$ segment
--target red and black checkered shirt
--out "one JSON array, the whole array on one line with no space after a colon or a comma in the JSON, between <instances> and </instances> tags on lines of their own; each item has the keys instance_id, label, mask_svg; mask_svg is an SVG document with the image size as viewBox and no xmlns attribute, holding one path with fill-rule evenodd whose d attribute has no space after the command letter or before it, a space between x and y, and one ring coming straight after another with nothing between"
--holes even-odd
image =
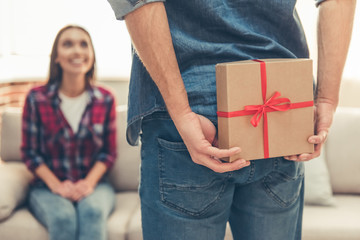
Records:
<instances>
[{"instance_id":1,"label":"red and black checkered shirt","mask_svg":"<svg viewBox=\"0 0 360 240\"><path fill-rule=\"evenodd\" d=\"M21 149L23 161L32 172L41 164L46 164L53 173L62 181L67 179L74 182L85 177L97 160L103 162L109 169L113 164L116 158L116 124L115 101L113 96L110 92L103 88L94 86L87 89L89 97L89 101L80 121L78 132L74 133L64 116L60 108L60 104L61 100L58 96L58 88L57 85L42 86L31 89L27 96L23 111L22 126L22 142ZM35 179L35 184L39 185L44 184L40 179Z\"/></svg>"}]
</instances>

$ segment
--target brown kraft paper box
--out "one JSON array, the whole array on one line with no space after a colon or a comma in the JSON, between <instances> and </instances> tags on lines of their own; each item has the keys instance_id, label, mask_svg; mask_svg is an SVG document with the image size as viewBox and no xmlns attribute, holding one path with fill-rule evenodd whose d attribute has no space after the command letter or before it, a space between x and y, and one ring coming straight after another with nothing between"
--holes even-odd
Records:
<instances>
[{"instance_id":1,"label":"brown kraft paper box","mask_svg":"<svg viewBox=\"0 0 360 240\"><path fill-rule=\"evenodd\" d=\"M237 146L243 149L240 153L224 160L231 162L239 158L251 160L292 155L304 153L312 153L315 145L308 143L307 139L314 134L313 84L312 69L312 60L308 59L264 59L262 60L250 60L235 62L221 63L216 65L217 104L218 111L218 128L219 148L226 149ZM279 103L275 100L270 101L271 107L262 107L265 103L277 92L282 95L274 99L288 98L283 103ZM250 123L256 111L261 114L257 118L259 124L255 127ZM261 105L252 110L244 111L247 105ZM277 108L290 108L285 111L273 110ZM262 116L261 111L265 109L271 110ZM235 116L239 110L243 115Z\"/></svg>"}]
</instances>

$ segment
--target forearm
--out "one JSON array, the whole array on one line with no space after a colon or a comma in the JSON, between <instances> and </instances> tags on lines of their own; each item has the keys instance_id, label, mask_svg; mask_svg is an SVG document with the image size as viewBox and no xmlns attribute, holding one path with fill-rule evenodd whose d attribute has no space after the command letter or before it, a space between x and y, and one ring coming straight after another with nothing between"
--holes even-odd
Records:
<instances>
[{"instance_id":1,"label":"forearm","mask_svg":"<svg viewBox=\"0 0 360 240\"><path fill-rule=\"evenodd\" d=\"M61 183L61 182L55 175L45 164L41 164L40 166L35 169L35 173L41 180L45 182L45 183L49 188L50 190L54 191Z\"/></svg>"},{"instance_id":2,"label":"forearm","mask_svg":"<svg viewBox=\"0 0 360 240\"><path fill-rule=\"evenodd\" d=\"M340 84L343 70L346 59L351 36L354 15L356 0L327 0L321 4L319 8L318 31L318 53L317 102L328 103L334 106L334 111L338 103Z\"/></svg>"},{"instance_id":3,"label":"forearm","mask_svg":"<svg viewBox=\"0 0 360 240\"><path fill-rule=\"evenodd\" d=\"M85 179L91 186L91 187L95 188L97 184L104 174L106 173L107 169L106 165L102 162L97 161L95 164L87 175Z\"/></svg>"},{"instance_id":4,"label":"forearm","mask_svg":"<svg viewBox=\"0 0 360 240\"><path fill-rule=\"evenodd\" d=\"M152 78L158 87L163 97L169 112L175 122L177 117L191 111L189 105L187 95L177 62L168 23L166 12L163 3L159 2L148 4L136 10L125 17L126 24L134 46L141 60Z\"/></svg>"},{"instance_id":5,"label":"forearm","mask_svg":"<svg viewBox=\"0 0 360 240\"><path fill-rule=\"evenodd\" d=\"M355 0L327 0L320 4L318 24L318 65L316 103L315 128L315 134L308 138L309 143L315 144L315 150L312 154L305 153L295 156L289 156L285 159L296 161L307 161L320 156L322 146L326 140L339 99L339 94L341 79L351 37L355 5Z\"/></svg>"},{"instance_id":6,"label":"forearm","mask_svg":"<svg viewBox=\"0 0 360 240\"><path fill-rule=\"evenodd\" d=\"M193 112L190 107L187 94L179 68L174 49L165 8L163 3L158 2L145 5L127 15L125 19L133 44L140 58L159 90L165 102L168 111L174 123L186 146L193 161L198 164L203 165L217 172L235 171L250 164L244 160L235 161L231 163L222 163L219 159L231 156L240 152L240 147L235 147L228 149L219 149L211 144L215 136L215 128L209 120L201 117ZM205 138L205 134L212 136L209 138ZM206 125L211 125L211 128L207 128Z\"/></svg>"}]
</instances>

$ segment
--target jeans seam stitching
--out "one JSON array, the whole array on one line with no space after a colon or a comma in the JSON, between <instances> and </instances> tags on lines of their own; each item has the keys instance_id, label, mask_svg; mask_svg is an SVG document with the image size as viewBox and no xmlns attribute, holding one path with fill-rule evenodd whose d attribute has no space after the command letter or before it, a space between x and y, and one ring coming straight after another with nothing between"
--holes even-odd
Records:
<instances>
[{"instance_id":1,"label":"jeans seam stitching","mask_svg":"<svg viewBox=\"0 0 360 240\"><path fill-rule=\"evenodd\" d=\"M206 207L200 211L196 212L188 210L187 210L184 208L180 207L173 203L168 201L165 199L163 199L163 202L168 206L172 208L182 212L188 214L192 216L196 216L197 217L202 215L215 204L220 200L224 192L225 188L225 181L223 181L223 183L221 187L221 191L220 191L218 196L210 203L209 203L207 207Z\"/></svg>"},{"instance_id":2,"label":"jeans seam stitching","mask_svg":"<svg viewBox=\"0 0 360 240\"><path fill-rule=\"evenodd\" d=\"M245 184L247 184L251 182L253 177L255 173L255 164L253 162L249 162L251 163L251 168L248 179L247 180Z\"/></svg>"},{"instance_id":3,"label":"jeans seam stitching","mask_svg":"<svg viewBox=\"0 0 360 240\"><path fill-rule=\"evenodd\" d=\"M159 142L160 146L169 150L174 151L180 152L181 151L187 151L187 150L186 146L184 142L171 142L166 140L159 137L158 140L158 144Z\"/></svg>"},{"instance_id":4,"label":"jeans seam stitching","mask_svg":"<svg viewBox=\"0 0 360 240\"><path fill-rule=\"evenodd\" d=\"M163 174L163 156L160 146L160 144L158 141L158 158L159 176L159 185L160 193L160 197L162 201L165 201L164 194L164 185L163 181L161 177Z\"/></svg>"},{"instance_id":5,"label":"jeans seam stitching","mask_svg":"<svg viewBox=\"0 0 360 240\"><path fill-rule=\"evenodd\" d=\"M266 181L269 177L270 178L272 177L268 176L263 179L263 186L267 194L280 205L280 206L285 208L290 206L295 203L298 198L299 197L296 197L290 201L288 203L284 201L275 194L267 184ZM299 177L294 179L289 179L292 180L297 180L300 176L299 174Z\"/></svg>"},{"instance_id":6,"label":"jeans seam stitching","mask_svg":"<svg viewBox=\"0 0 360 240\"><path fill-rule=\"evenodd\" d=\"M268 186L266 183L266 179L270 177L265 177L263 180L263 186L267 194L277 203L282 207L286 207L286 203L279 198Z\"/></svg>"}]
</instances>

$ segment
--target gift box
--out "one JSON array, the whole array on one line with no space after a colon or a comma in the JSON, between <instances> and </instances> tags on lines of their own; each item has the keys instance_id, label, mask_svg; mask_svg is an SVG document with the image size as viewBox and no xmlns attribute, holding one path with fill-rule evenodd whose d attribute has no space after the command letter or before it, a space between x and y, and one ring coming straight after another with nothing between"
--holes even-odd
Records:
<instances>
[{"instance_id":1,"label":"gift box","mask_svg":"<svg viewBox=\"0 0 360 240\"><path fill-rule=\"evenodd\" d=\"M307 153L312 153L315 145L308 143L308 138L314 134L314 117L312 59L264 59L262 60L251 60L216 64L217 107L218 111L218 131L219 147L224 150L233 147L239 147L243 150L239 154L223 160L232 161L240 158L251 160Z\"/></svg>"}]
</instances>

